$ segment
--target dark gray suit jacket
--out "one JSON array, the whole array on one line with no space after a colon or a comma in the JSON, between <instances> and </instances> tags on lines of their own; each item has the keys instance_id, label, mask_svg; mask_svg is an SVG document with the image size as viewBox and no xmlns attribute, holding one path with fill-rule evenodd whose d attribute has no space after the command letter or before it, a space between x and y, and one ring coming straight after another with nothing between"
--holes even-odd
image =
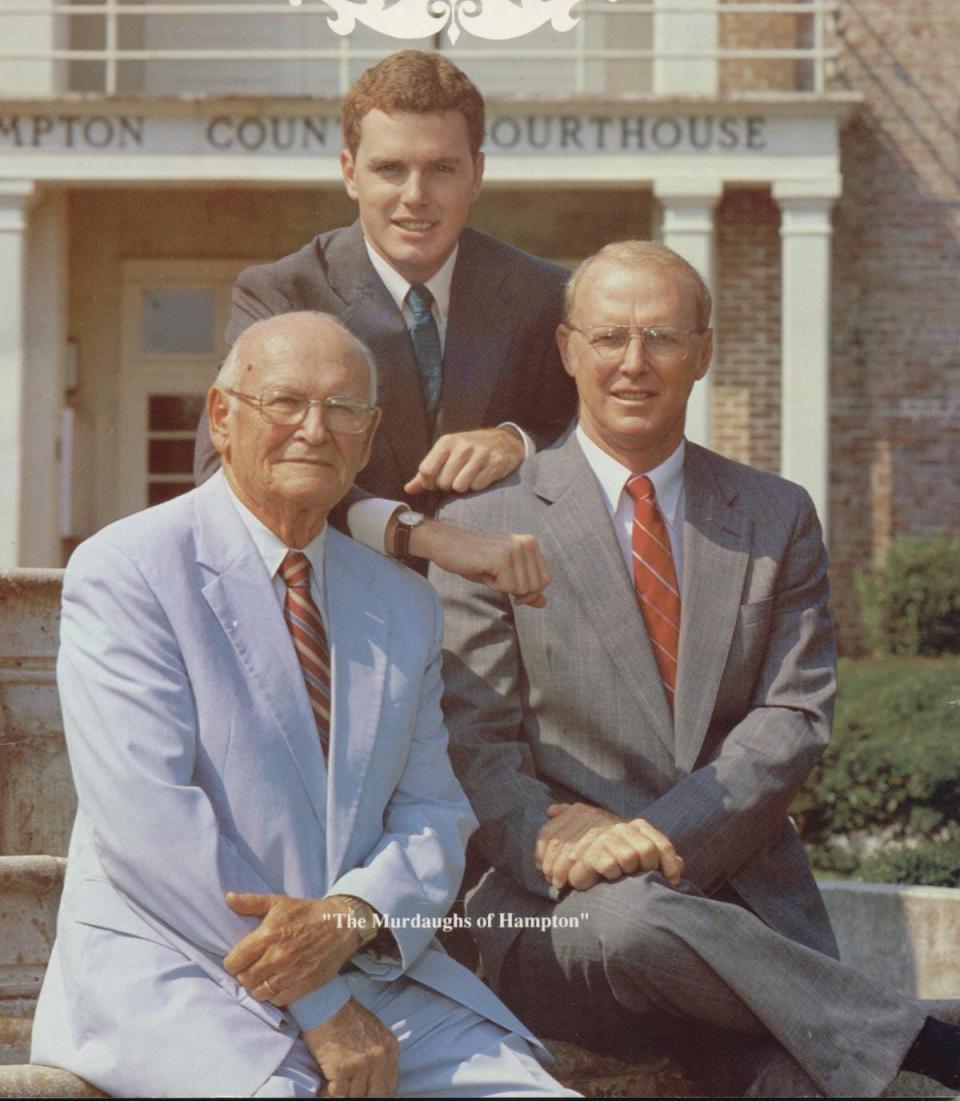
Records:
<instances>
[{"instance_id":1,"label":"dark gray suit jacket","mask_svg":"<svg viewBox=\"0 0 960 1101\"><path fill-rule=\"evenodd\" d=\"M565 270L467 227L462 231L454 273L444 351L443 386L435 426L428 428L417 365L403 317L369 260L359 222L320 235L297 252L273 263L245 269L235 284L226 340L230 344L254 321L288 311L317 310L333 314L370 347L379 368L379 403L385 412L369 464L358 478L358 485L376 495L404 500L403 487L439 435L514 421L531 434L540 447L554 441L575 412L575 391L562 366L553 333L561 318ZM195 473L200 482L219 464L203 419L198 433ZM421 498L411 504L430 512L434 502Z\"/></svg>"},{"instance_id":2,"label":"dark gray suit jacket","mask_svg":"<svg viewBox=\"0 0 960 1101\"><path fill-rule=\"evenodd\" d=\"M686 863L684 876L708 895L729 884L767 924L798 942L835 955L835 942L799 838L787 815L788 806L828 740L835 684L835 653L828 609L827 560L814 508L805 490L779 477L748 468L688 442L684 469L686 510L683 538L682 618L675 719L669 713L650 643L599 486L573 434L532 458L510 479L482 494L453 500L441 510L442 518L480 529L531 532L537 537L552 574L546 609L515 607L502 595L438 570L431 577L445 604L444 706L454 766L482 825L475 839L493 870L476 892L467 913L539 913L550 890L533 863L534 844L551 802L582 800L627 817L643 816L669 836ZM516 929L475 928L487 973L495 981Z\"/></svg>"}]
</instances>

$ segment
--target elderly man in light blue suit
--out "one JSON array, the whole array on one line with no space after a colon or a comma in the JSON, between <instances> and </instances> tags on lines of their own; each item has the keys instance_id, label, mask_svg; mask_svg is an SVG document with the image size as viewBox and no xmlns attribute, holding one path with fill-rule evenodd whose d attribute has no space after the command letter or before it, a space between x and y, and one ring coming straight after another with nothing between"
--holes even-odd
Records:
<instances>
[{"instance_id":1,"label":"elderly man in light blue suit","mask_svg":"<svg viewBox=\"0 0 960 1101\"><path fill-rule=\"evenodd\" d=\"M114 1094L312 1096L324 1085L333 1096L555 1094L558 1087L531 1055L529 1033L475 977L444 954L432 937L457 892L474 817L449 765L440 708L440 611L427 582L326 527L326 517L367 459L380 412L371 402L372 367L361 345L329 316L293 313L254 325L237 343L208 399L208 414L224 470L194 492L114 524L79 547L66 570L58 676L68 745L79 802L55 944L36 1015L32 1060L64 1067ZM288 628L290 554L307 569L306 634ZM315 658L325 666L317 679L304 662Z\"/></svg>"}]
</instances>

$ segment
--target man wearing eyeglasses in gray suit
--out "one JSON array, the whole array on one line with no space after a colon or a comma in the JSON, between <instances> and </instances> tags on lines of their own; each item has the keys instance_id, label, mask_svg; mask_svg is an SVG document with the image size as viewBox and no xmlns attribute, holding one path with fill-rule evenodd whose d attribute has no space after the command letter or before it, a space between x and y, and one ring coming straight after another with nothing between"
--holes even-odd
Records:
<instances>
[{"instance_id":1,"label":"man wearing eyeglasses in gray suit","mask_svg":"<svg viewBox=\"0 0 960 1101\"><path fill-rule=\"evenodd\" d=\"M878 1095L903 1066L960 1087L960 1029L928 1017L918 1003L879 986L837 960L836 940L787 807L828 740L835 685L835 652L828 608L827 560L814 507L803 488L684 441L686 400L708 368L712 351L709 292L691 265L663 246L637 241L610 245L581 265L569 284L558 346L579 393L578 426L498 487L447 504L440 516L471 526L532 532L552 574L549 605L536 613L450 574L431 575L445 605L444 709L454 766L481 824L475 839L490 869L466 904L467 916L500 915L489 925L473 922L487 978L528 1027L542 1036L631 1049L659 1040L679 1052L707 1089L756 1096Z\"/></svg>"}]
</instances>

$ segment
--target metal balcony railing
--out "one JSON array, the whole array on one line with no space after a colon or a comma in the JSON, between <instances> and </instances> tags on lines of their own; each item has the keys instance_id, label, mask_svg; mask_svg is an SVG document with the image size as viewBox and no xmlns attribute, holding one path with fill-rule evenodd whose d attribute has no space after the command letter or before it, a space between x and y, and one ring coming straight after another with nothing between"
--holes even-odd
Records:
<instances>
[{"instance_id":1,"label":"metal balcony railing","mask_svg":"<svg viewBox=\"0 0 960 1101\"><path fill-rule=\"evenodd\" d=\"M334 0L79 0L0 0L0 96L55 95L67 92L94 92L108 95L219 94L342 95L363 69L392 51L407 47L438 48L467 70L489 95L619 96L684 92L685 73L695 94L827 93L837 52L833 34L837 0L772 0L765 2L710 0L582 0L570 12L577 22L572 30L558 33L547 25L523 37L494 43L471 35L467 29L450 34L464 0L433 0L451 13L447 29L427 39L401 40L360 25L348 36L337 35L328 25L335 12Z\"/></svg>"}]
</instances>

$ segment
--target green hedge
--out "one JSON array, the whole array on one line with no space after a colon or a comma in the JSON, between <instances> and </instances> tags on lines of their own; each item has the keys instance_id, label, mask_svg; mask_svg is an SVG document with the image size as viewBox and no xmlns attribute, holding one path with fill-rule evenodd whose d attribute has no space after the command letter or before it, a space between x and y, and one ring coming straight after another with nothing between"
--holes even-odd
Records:
<instances>
[{"instance_id":1,"label":"green hedge","mask_svg":"<svg viewBox=\"0 0 960 1101\"><path fill-rule=\"evenodd\" d=\"M939 658L846 659L840 661L838 702L832 742L792 807L816 866L823 871L891 881L960 885L960 705L960 658L947 656ZM862 841L882 839L883 844L864 857Z\"/></svg>"},{"instance_id":2,"label":"green hedge","mask_svg":"<svg viewBox=\"0 0 960 1101\"><path fill-rule=\"evenodd\" d=\"M859 572L856 581L862 619L868 644L875 654L932 655L960 652L960 539L943 536L902 538L889 545L882 567L871 572Z\"/></svg>"}]
</instances>

